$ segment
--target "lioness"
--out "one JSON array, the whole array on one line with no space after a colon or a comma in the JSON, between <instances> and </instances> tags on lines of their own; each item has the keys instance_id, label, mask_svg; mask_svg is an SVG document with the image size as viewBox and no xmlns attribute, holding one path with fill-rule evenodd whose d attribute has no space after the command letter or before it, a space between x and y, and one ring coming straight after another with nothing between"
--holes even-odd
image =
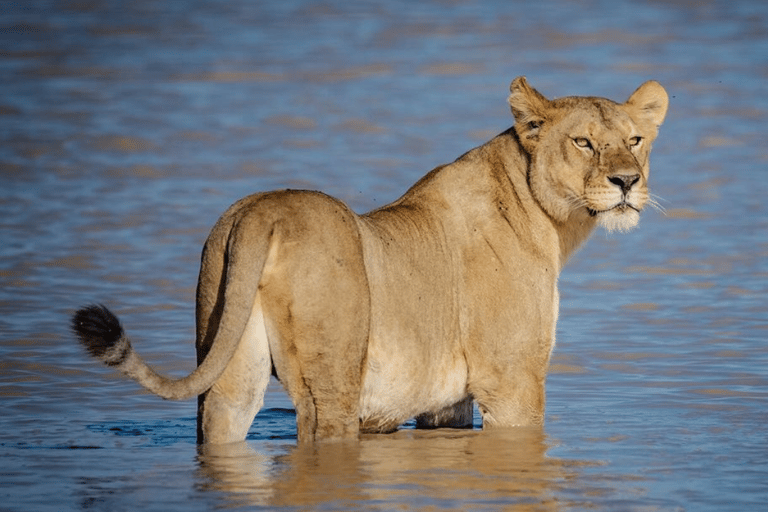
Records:
<instances>
[{"instance_id":1,"label":"lioness","mask_svg":"<svg viewBox=\"0 0 768 512\"><path fill-rule=\"evenodd\" d=\"M449 164L433 169L396 202L360 216L341 202L318 192L289 190L250 195L231 206L216 223L203 248L196 307L198 368L188 376L174 381L157 374L136 354L116 317L103 306L84 307L73 316L73 329L91 353L164 398L182 399L198 395L198 442L223 443L243 440L262 403L270 374L274 372L295 404L299 443L354 437L360 432L389 432L415 416L420 427L472 426L472 401L477 401L484 427L538 426L544 419L546 373L554 343L558 304L557 278L563 265L598 223L608 230L629 230L637 224L640 212L648 203L649 152L669 106L667 92L655 81L644 82L623 105L596 97L570 97L548 100L519 76L511 83L509 101L516 122L513 127Z\"/></svg>"}]
</instances>

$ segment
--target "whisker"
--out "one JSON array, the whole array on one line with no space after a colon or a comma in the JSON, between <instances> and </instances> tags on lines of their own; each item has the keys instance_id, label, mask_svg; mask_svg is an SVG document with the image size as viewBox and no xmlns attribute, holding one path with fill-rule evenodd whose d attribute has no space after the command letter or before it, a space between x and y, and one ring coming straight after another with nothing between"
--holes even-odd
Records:
<instances>
[{"instance_id":1,"label":"whisker","mask_svg":"<svg viewBox=\"0 0 768 512\"><path fill-rule=\"evenodd\" d=\"M653 200L649 200L648 204L653 208L662 214L666 216L667 212L665 208L654 201Z\"/></svg>"},{"instance_id":2,"label":"whisker","mask_svg":"<svg viewBox=\"0 0 768 512\"><path fill-rule=\"evenodd\" d=\"M660 201L666 201L658 195L653 194L649 194L648 204L655 209L664 215L666 215L666 208L660 204Z\"/></svg>"},{"instance_id":3,"label":"whisker","mask_svg":"<svg viewBox=\"0 0 768 512\"><path fill-rule=\"evenodd\" d=\"M583 197L577 196L573 196L568 199L568 206L570 209L569 214L574 212L582 208L587 206L587 201Z\"/></svg>"}]
</instances>

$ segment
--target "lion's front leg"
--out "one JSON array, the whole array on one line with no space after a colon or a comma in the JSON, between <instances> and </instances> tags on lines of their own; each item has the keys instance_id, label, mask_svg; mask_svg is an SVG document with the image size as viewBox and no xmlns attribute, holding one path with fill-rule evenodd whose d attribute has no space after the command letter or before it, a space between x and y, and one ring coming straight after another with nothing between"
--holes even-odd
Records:
<instances>
[{"instance_id":1,"label":"lion's front leg","mask_svg":"<svg viewBox=\"0 0 768 512\"><path fill-rule=\"evenodd\" d=\"M480 386L473 390L483 421L483 428L505 427L538 426L544 424L545 402L545 371L522 371L511 372L496 379L487 380Z\"/></svg>"},{"instance_id":2,"label":"lion's front leg","mask_svg":"<svg viewBox=\"0 0 768 512\"><path fill-rule=\"evenodd\" d=\"M471 395L452 405L433 413L424 413L416 417L417 427L421 429L444 428L472 428L473 424L473 401Z\"/></svg>"}]
</instances>

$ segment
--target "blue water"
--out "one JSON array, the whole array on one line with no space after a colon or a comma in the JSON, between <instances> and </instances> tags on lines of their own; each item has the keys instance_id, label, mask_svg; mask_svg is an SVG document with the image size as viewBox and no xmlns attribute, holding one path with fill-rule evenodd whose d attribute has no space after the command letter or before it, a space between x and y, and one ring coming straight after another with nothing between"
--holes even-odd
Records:
<instances>
[{"instance_id":1,"label":"blue water","mask_svg":"<svg viewBox=\"0 0 768 512\"><path fill-rule=\"evenodd\" d=\"M0 510L205 510L229 508L300 510L761 510L768 501L768 195L765 121L768 117L768 3L754 1L664 2L595 1L381 2L304 1L150 2L5 2L0 10L0 452ZM623 100L645 79L659 80L671 95L670 111L653 150L651 188L667 214L646 211L638 229L627 235L596 233L562 273L558 341L547 386L547 422L543 432L403 431L391 436L367 436L353 443L298 449L292 405L275 382L245 444L200 452L194 443L194 402L164 402L89 360L68 332L68 317L80 304L102 301L119 313L140 352L165 374L183 375L194 367L194 292L201 245L219 214L238 198L254 191L290 187L322 189L362 212L394 200L423 174L506 129L512 122L506 100L508 83L520 74L548 97L579 94Z\"/></svg>"}]
</instances>

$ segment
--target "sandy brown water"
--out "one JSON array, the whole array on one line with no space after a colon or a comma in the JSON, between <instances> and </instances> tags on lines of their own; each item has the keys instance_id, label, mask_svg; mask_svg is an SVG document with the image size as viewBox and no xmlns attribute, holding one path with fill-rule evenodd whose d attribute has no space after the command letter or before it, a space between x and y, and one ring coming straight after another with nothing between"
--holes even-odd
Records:
<instances>
[{"instance_id":1,"label":"sandy brown water","mask_svg":"<svg viewBox=\"0 0 768 512\"><path fill-rule=\"evenodd\" d=\"M0 491L0 510L211 510L215 509L342 510L650 510L733 511L761 510L768 501L768 227L765 127L768 116L768 3L745 0L725 1L382 2L300 1L232 2L5 2L0 9ZM199 451L194 442L194 402L165 403L89 360L68 332L68 318L80 304L103 301L119 314L142 354L163 372L181 376L193 368L194 290L202 241L220 213L239 197L260 190L295 187L325 190L361 212L392 201L432 167L446 163L512 124L505 97L510 79L522 75L547 96L586 94L624 100L643 80L658 79L671 94L670 112L654 148L651 187L666 212L646 211L638 229L627 235L596 233L562 273L558 341L548 382L547 422L543 429L503 432L403 429L396 434L330 446L297 449L293 407L275 382L243 445Z\"/></svg>"}]
</instances>

